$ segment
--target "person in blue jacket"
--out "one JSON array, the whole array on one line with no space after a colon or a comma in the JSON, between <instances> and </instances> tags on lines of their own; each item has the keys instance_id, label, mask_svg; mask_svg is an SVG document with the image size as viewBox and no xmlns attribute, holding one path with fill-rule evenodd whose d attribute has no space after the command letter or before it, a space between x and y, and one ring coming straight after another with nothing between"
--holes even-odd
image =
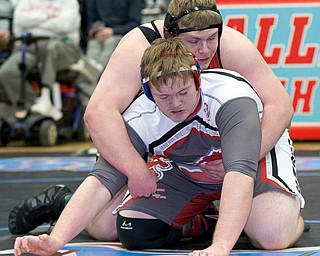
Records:
<instances>
[{"instance_id":1,"label":"person in blue jacket","mask_svg":"<svg viewBox=\"0 0 320 256\"><path fill-rule=\"evenodd\" d=\"M88 40L86 55L93 59L105 67L111 55L121 39L123 35L141 24L142 18L142 9L145 1L140 0L121 0L117 1L103 0L86 0L86 16Z\"/></svg>"}]
</instances>

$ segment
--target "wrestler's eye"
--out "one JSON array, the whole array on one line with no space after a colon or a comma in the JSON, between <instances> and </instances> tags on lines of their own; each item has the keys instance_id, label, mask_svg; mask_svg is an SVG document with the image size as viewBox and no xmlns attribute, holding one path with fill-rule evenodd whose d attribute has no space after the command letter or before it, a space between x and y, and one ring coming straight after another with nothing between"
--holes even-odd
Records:
<instances>
[{"instance_id":1,"label":"wrestler's eye","mask_svg":"<svg viewBox=\"0 0 320 256\"><path fill-rule=\"evenodd\" d=\"M186 91L181 91L179 94L183 96L187 94L188 92L188 90L184 90Z\"/></svg>"},{"instance_id":2,"label":"wrestler's eye","mask_svg":"<svg viewBox=\"0 0 320 256\"><path fill-rule=\"evenodd\" d=\"M212 36L208 38L208 41L215 41L216 37L216 34L212 35Z\"/></svg>"},{"instance_id":3,"label":"wrestler's eye","mask_svg":"<svg viewBox=\"0 0 320 256\"><path fill-rule=\"evenodd\" d=\"M162 100L164 100L168 99L168 96L167 95L162 95L158 97Z\"/></svg>"},{"instance_id":4,"label":"wrestler's eye","mask_svg":"<svg viewBox=\"0 0 320 256\"><path fill-rule=\"evenodd\" d=\"M196 45L198 42L198 40L189 40L189 44L191 44Z\"/></svg>"},{"instance_id":5,"label":"wrestler's eye","mask_svg":"<svg viewBox=\"0 0 320 256\"><path fill-rule=\"evenodd\" d=\"M193 37L186 37L182 40L187 44L197 44L199 42L199 38Z\"/></svg>"}]
</instances>

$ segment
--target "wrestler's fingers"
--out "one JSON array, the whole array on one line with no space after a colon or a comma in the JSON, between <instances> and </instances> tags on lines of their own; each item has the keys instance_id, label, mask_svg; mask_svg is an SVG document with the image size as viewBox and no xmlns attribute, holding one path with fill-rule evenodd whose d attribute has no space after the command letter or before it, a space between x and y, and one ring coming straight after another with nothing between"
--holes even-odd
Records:
<instances>
[{"instance_id":1,"label":"wrestler's fingers","mask_svg":"<svg viewBox=\"0 0 320 256\"><path fill-rule=\"evenodd\" d=\"M193 252L188 255L190 256L210 256L211 254L205 251L201 251L197 250L195 251L193 251Z\"/></svg>"},{"instance_id":2,"label":"wrestler's fingers","mask_svg":"<svg viewBox=\"0 0 320 256\"><path fill-rule=\"evenodd\" d=\"M15 240L14 247L14 249L16 249L20 248L21 244L21 237L17 237Z\"/></svg>"},{"instance_id":3,"label":"wrestler's fingers","mask_svg":"<svg viewBox=\"0 0 320 256\"><path fill-rule=\"evenodd\" d=\"M42 234L38 236L40 240L45 240L50 236L47 234Z\"/></svg>"},{"instance_id":4,"label":"wrestler's fingers","mask_svg":"<svg viewBox=\"0 0 320 256\"><path fill-rule=\"evenodd\" d=\"M17 238L16 238L14 246L14 255L16 256L20 256L23 252L27 252L27 250L26 250L24 245L23 244L23 237L19 237Z\"/></svg>"}]
</instances>

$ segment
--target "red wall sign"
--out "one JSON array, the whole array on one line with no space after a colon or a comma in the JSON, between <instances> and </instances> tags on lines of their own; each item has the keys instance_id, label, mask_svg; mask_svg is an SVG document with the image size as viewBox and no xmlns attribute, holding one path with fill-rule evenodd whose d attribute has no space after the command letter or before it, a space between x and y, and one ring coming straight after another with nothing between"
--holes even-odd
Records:
<instances>
[{"instance_id":1,"label":"red wall sign","mask_svg":"<svg viewBox=\"0 0 320 256\"><path fill-rule=\"evenodd\" d=\"M236 29L247 36L257 47L262 55L286 88L292 100L295 112L290 133L293 140L320 140L320 87L319 89L320 63L319 49L320 41L320 0L305 0L307 1L287 0L278 1L272 0L265 1L253 0L236 1L228 0L218 0L217 3L223 17L225 24Z\"/></svg>"}]
</instances>

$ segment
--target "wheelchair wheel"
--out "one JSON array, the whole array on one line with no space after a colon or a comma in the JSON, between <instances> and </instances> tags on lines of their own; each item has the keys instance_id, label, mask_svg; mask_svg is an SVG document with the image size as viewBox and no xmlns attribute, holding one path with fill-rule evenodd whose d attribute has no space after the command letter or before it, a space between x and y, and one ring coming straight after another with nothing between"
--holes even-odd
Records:
<instances>
[{"instance_id":1,"label":"wheelchair wheel","mask_svg":"<svg viewBox=\"0 0 320 256\"><path fill-rule=\"evenodd\" d=\"M47 120L42 121L39 127L39 132L38 136L39 140L41 146L54 146L57 144L58 136L58 129L56 124L53 120L49 119L45 119Z\"/></svg>"},{"instance_id":2,"label":"wheelchair wheel","mask_svg":"<svg viewBox=\"0 0 320 256\"><path fill-rule=\"evenodd\" d=\"M2 147L6 146L9 142L10 131L10 127L8 123L2 119L0 119L0 146Z\"/></svg>"}]
</instances>

